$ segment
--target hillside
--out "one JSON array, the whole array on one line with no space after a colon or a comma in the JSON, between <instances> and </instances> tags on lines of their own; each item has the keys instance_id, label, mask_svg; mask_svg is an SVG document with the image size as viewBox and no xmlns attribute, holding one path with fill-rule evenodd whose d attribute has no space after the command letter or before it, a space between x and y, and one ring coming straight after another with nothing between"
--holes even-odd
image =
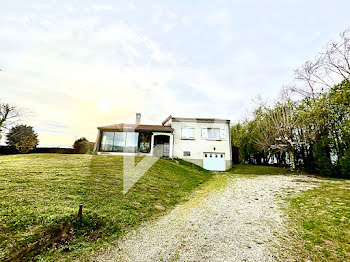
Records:
<instances>
[{"instance_id":1,"label":"hillside","mask_svg":"<svg viewBox=\"0 0 350 262\"><path fill-rule=\"evenodd\" d=\"M122 179L123 157L117 156L73 155L44 154L0 156L0 260L28 258L42 258L46 260L65 258L77 258L88 252L92 254L108 241L118 238L122 232L166 211L182 200L199 185L211 177L211 173L169 160L159 159L135 185L130 190L125 196L122 191ZM81 220L77 219L79 204L83 204L83 215ZM135 161L140 161L142 157L138 157Z\"/></svg>"}]
</instances>

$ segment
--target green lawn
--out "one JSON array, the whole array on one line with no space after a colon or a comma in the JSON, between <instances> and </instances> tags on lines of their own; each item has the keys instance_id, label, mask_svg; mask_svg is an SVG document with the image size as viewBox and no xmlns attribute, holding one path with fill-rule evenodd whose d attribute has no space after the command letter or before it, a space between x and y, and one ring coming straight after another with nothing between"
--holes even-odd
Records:
<instances>
[{"instance_id":1,"label":"green lawn","mask_svg":"<svg viewBox=\"0 0 350 262\"><path fill-rule=\"evenodd\" d=\"M212 173L182 161L177 162L161 159L152 167L125 196L122 192L122 179L123 157L111 156L45 154L0 156L0 261L16 258L20 259L24 253L27 260L46 261L88 260L98 254L100 249L120 237L123 232L165 212L181 201L185 200L194 189L212 177ZM343 180L326 180L318 188L293 194L286 200L290 203L288 211L292 222L292 226L305 242L304 251L315 260L346 261L350 256L350 182ZM261 166L235 165L229 173L237 175L267 175L290 174L287 168ZM83 204L83 219L77 220L78 205ZM50 239L55 235L58 239ZM143 159L138 156L137 161Z\"/></svg>"},{"instance_id":2,"label":"green lawn","mask_svg":"<svg viewBox=\"0 0 350 262\"><path fill-rule=\"evenodd\" d=\"M12 258L20 258L23 253L26 259L43 260L68 260L79 259L83 260L95 254L104 244L117 238L126 230L139 224L168 210L180 201L185 199L198 185L211 178L211 173L169 160L160 159L153 166L125 196L122 192L122 177L123 157L113 156L78 155L46 154L0 156L0 261ZM83 203L83 217L81 221L76 221L79 203ZM47 247L52 235L60 236ZM67 224L66 233L62 236L58 235ZM75 222L70 226L71 221Z\"/></svg>"},{"instance_id":3,"label":"green lawn","mask_svg":"<svg viewBox=\"0 0 350 262\"><path fill-rule=\"evenodd\" d=\"M291 174L294 172L291 172L288 168L271 166L264 166L252 165L236 164L238 165L233 165L233 169L229 172L236 174L240 174L257 175L272 175L287 174Z\"/></svg>"},{"instance_id":4,"label":"green lawn","mask_svg":"<svg viewBox=\"0 0 350 262\"><path fill-rule=\"evenodd\" d=\"M288 199L290 206L288 210L294 225L304 241L304 251L315 261L350 261L350 180L325 180L326 182L320 184L320 186L314 189L290 195Z\"/></svg>"}]
</instances>

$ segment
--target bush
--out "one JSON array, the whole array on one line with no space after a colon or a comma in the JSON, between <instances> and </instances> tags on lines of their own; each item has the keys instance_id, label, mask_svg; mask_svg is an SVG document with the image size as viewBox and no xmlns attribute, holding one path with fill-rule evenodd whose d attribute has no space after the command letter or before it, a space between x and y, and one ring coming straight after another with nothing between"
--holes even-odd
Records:
<instances>
[{"instance_id":1,"label":"bush","mask_svg":"<svg viewBox=\"0 0 350 262\"><path fill-rule=\"evenodd\" d=\"M39 140L38 139L38 135L34 132L33 127L25 125L18 125L16 126L11 128L8 134L7 135L7 143L10 147L15 148L18 152L23 153L27 153L38 145Z\"/></svg>"},{"instance_id":2,"label":"bush","mask_svg":"<svg viewBox=\"0 0 350 262\"><path fill-rule=\"evenodd\" d=\"M342 176L343 178L350 179L350 148L348 148L345 152L344 156L340 161Z\"/></svg>"},{"instance_id":3,"label":"bush","mask_svg":"<svg viewBox=\"0 0 350 262\"><path fill-rule=\"evenodd\" d=\"M89 142L89 153L92 154L94 150L95 143L93 142Z\"/></svg>"},{"instance_id":4,"label":"bush","mask_svg":"<svg viewBox=\"0 0 350 262\"><path fill-rule=\"evenodd\" d=\"M314 156L314 162L316 169L316 171L322 175L330 177L334 177L338 176L338 173L335 165L333 165L331 160L330 153L331 149L330 148L331 142L329 138L322 138L321 140L317 142L315 147L314 148L313 152Z\"/></svg>"},{"instance_id":5,"label":"bush","mask_svg":"<svg viewBox=\"0 0 350 262\"><path fill-rule=\"evenodd\" d=\"M90 147L90 142L84 137L82 137L75 141L73 146L74 148L75 153L80 154L85 154L89 151Z\"/></svg>"}]
</instances>

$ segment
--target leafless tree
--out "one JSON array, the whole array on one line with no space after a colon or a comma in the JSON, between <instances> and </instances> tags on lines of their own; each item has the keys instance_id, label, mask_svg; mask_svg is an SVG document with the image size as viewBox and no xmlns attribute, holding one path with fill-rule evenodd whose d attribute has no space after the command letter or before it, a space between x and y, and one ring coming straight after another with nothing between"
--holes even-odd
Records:
<instances>
[{"instance_id":1,"label":"leafless tree","mask_svg":"<svg viewBox=\"0 0 350 262\"><path fill-rule=\"evenodd\" d=\"M290 159L290 165L292 170L296 169L294 153L296 147L301 143L295 139L295 135L299 125L300 120L295 110L295 102L289 101L283 103L278 103L272 107L259 107L262 109L261 114L261 118L256 121L258 133L257 131L256 141L260 148L267 151L274 152L278 151L281 152L288 152Z\"/></svg>"},{"instance_id":2,"label":"leafless tree","mask_svg":"<svg viewBox=\"0 0 350 262\"><path fill-rule=\"evenodd\" d=\"M321 54L324 58L324 70L329 74L335 74L345 79L349 80L350 74L350 56L349 58L350 52L350 28L340 34L340 41L334 41L329 43L325 51Z\"/></svg>"},{"instance_id":3,"label":"leafless tree","mask_svg":"<svg viewBox=\"0 0 350 262\"><path fill-rule=\"evenodd\" d=\"M340 34L340 39L336 41L332 41L328 43L324 51L319 54L313 61L308 61L295 71L295 78L297 81L302 83L302 86L295 85L290 87L290 90L303 96L308 96L314 98L315 95L325 89L330 88L344 79L350 79L350 28Z\"/></svg>"},{"instance_id":4,"label":"leafless tree","mask_svg":"<svg viewBox=\"0 0 350 262\"><path fill-rule=\"evenodd\" d=\"M10 125L16 123L20 118L23 114L23 111L19 108L17 106L11 105L7 103L0 103L0 133L4 130L2 129L7 129Z\"/></svg>"},{"instance_id":5,"label":"leafless tree","mask_svg":"<svg viewBox=\"0 0 350 262\"><path fill-rule=\"evenodd\" d=\"M316 79L314 79L319 77L320 65L320 61L319 59L315 62L307 61L305 64L296 70L295 71L295 79L300 81L306 84L306 85L307 86L299 88L301 87L292 86L291 89L294 92L298 93L303 96L309 96L314 98L315 94L315 90L318 83Z\"/></svg>"}]
</instances>

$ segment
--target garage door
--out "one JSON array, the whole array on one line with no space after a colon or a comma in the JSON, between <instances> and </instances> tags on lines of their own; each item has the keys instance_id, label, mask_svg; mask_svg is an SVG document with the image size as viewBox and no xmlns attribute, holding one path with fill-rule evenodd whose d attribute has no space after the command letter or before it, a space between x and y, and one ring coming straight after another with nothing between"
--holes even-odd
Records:
<instances>
[{"instance_id":1,"label":"garage door","mask_svg":"<svg viewBox=\"0 0 350 262\"><path fill-rule=\"evenodd\" d=\"M203 166L204 168L208 170L221 171L225 171L225 153L209 152L208 153L204 153Z\"/></svg>"}]
</instances>

